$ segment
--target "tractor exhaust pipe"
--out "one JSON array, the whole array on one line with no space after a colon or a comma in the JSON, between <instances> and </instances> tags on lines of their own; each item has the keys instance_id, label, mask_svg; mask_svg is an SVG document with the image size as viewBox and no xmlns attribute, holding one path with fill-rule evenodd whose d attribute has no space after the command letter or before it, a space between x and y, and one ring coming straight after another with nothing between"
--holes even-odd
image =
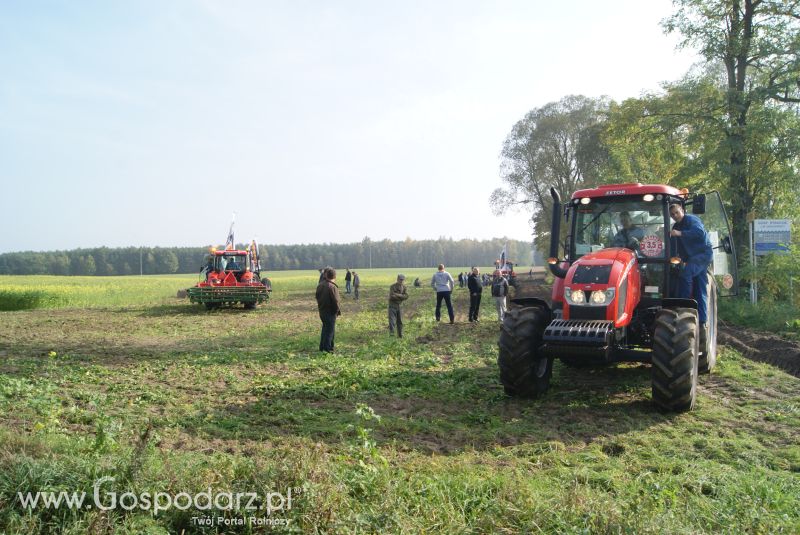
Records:
<instances>
[{"instance_id":1,"label":"tractor exhaust pipe","mask_svg":"<svg viewBox=\"0 0 800 535\"><path fill-rule=\"evenodd\" d=\"M555 277L561 278L565 278L567 271L559 266L558 253L560 237L561 215L561 209L562 207L559 194L553 186L550 191L553 201L553 207L551 233L550 253L548 260L549 269Z\"/></svg>"}]
</instances>

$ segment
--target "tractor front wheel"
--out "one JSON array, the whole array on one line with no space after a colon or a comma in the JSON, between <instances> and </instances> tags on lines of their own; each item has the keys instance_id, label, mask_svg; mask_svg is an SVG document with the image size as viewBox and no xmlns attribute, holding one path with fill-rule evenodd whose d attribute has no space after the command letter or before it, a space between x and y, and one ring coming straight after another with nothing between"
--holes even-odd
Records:
<instances>
[{"instance_id":1,"label":"tractor front wheel","mask_svg":"<svg viewBox=\"0 0 800 535\"><path fill-rule=\"evenodd\" d=\"M652 360L652 393L654 402L663 409L676 412L686 412L694 407L696 396L698 369L699 343L699 327L697 310L689 308L680 308L668 309L664 308L656 315Z\"/></svg>"},{"instance_id":2,"label":"tractor front wheel","mask_svg":"<svg viewBox=\"0 0 800 535\"><path fill-rule=\"evenodd\" d=\"M543 333L548 320L548 313L540 307L513 308L505 315L498 344L499 348L498 362L501 382L507 395L528 398L537 398L548 389L553 367L553 358L544 357L540 352Z\"/></svg>"}]
</instances>

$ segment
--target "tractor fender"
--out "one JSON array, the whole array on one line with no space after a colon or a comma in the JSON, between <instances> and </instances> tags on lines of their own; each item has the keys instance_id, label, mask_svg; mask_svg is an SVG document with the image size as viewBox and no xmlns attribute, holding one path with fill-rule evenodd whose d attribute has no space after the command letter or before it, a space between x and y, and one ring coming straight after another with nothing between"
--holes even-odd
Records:
<instances>
[{"instance_id":1,"label":"tractor fender","mask_svg":"<svg viewBox=\"0 0 800 535\"><path fill-rule=\"evenodd\" d=\"M552 316L552 312L551 308L548 303L544 300L539 298L533 297L520 297L518 298L511 299L511 302L522 307L541 307L545 311L548 318L548 324Z\"/></svg>"}]
</instances>

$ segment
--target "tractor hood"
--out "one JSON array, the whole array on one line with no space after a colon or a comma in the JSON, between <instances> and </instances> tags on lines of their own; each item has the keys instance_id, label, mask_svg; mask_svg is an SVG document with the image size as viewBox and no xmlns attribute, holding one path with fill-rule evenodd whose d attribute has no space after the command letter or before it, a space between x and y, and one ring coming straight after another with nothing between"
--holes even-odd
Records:
<instances>
[{"instance_id":1,"label":"tractor hood","mask_svg":"<svg viewBox=\"0 0 800 535\"><path fill-rule=\"evenodd\" d=\"M569 285L588 285L603 285L615 286L615 281L619 280L628 270L636 260L636 255L631 250L624 248L609 248L584 255L569 267L565 281Z\"/></svg>"},{"instance_id":2,"label":"tractor hood","mask_svg":"<svg viewBox=\"0 0 800 535\"><path fill-rule=\"evenodd\" d=\"M640 276L637 266L637 258L634 252L625 248L609 248L584 255L570 266L565 277L564 290L565 303L563 315L564 319L599 320L611 321L616 328L623 327L629 323L633 310L638 303Z\"/></svg>"}]
</instances>

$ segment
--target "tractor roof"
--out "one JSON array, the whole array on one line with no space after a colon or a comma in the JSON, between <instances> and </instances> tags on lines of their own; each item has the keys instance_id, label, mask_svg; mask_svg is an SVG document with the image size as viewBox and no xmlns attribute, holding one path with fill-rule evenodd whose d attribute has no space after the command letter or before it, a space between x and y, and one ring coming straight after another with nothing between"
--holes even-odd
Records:
<instances>
[{"instance_id":1,"label":"tractor roof","mask_svg":"<svg viewBox=\"0 0 800 535\"><path fill-rule=\"evenodd\" d=\"M622 196L627 195L662 194L673 196L678 196L682 194L681 190L668 185L654 184L628 183L622 184L612 184L599 186L595 188L578 190L572 195L571 199L577 199L587 197L591 198L602 197Z\"/></svg>"}]
</instances>

